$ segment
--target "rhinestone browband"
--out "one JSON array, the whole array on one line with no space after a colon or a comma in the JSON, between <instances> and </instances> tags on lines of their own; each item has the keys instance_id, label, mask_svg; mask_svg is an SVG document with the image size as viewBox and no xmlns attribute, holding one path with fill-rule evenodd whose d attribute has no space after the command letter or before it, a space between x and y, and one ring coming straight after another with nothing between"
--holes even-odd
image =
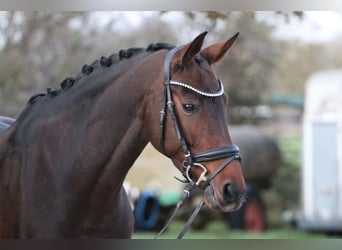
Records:
<instances>
[{"instance_id":1,"label":"rhinestone browband","mask_svg":"<svg viewBox=\"0 0 342 250\"><path fill-rule=\"evenodd\" d=\"M173 80L171 80L167 83L174 85L180 86L188 89L194 92L203 96L210 97L217 97L221 96L224 92L224 88L222 83L218 78L218 81L220 85L220 90L218 92L214 93L209 93L199 90L196 88L185 83Z\"/></svg>"}]
</instances>

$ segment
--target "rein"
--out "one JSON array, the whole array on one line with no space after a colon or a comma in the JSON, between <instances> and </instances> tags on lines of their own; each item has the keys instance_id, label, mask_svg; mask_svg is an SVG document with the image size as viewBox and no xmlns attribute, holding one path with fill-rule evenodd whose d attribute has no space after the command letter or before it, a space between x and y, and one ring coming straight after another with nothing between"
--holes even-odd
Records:
<instances>
[{"instance_id":1,"label":"rein","mask_svg":"<svg viewBox=\"0 0 342 250\"><path fill-rule=\"evenodd\" d=\"M186 88L198 94L208 98L213 98L218 97L224 94L224 88L221 81L218 78L218 81L220 88L218 92L214 93L208 93L200 90L186 83L177 81L171 80L170 63L175 53L183 47L179 46L169 51L166 56L163 67L164 71L164 94L163 105L160 114L160 143L162 151L165 153L165 129L167 110L170 114L173 122L177 137L182 147L185 159L183 163L182 174L185 179L183 180L176 178L178 180L184 183L188 183L170 218L162 229L155 237L155 239L163 233L170 224L178 212L184 202L190 195L192 190L202 182L204 182L203 191L217 175L233 161L241 159L238 146L234 145L229 145L208 150L194 154L190 151L182 132L177 117L172 96L171 85L174 85ZM201 201L188 220L180 234L178 235L177 239L181 239L189 228L196 216L204 205L204 197ZM219 159L226 159L211 175L207 176L208 169L200 162L205 162ZM190 169L194 167L200 167L203 171L197 181L193 180L190 175Z\"/></svg>"}]
</instances>

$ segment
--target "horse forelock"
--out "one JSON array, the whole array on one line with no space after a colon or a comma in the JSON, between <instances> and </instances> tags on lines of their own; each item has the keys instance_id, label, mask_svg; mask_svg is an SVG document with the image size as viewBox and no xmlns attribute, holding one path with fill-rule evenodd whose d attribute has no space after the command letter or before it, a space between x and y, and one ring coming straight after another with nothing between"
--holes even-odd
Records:
<instances>
[{"instance_id":1,"label":"horse forelock","mask_svg":"<svg viewBox=\"0 0 342 250\"><path fill-rule=\"evenodd\" d=\"M97 70L115 65L126 59L129 59L143 52L153 52L158 51L164 49L171 49L176 46L168 43L162 43L153 43L149 44L146 48L134 47L120 50L118 53L115 53L107 57L103 56L97 59L90 64L84 64L82 67L80 72L73 76L69 76L64 79L60 84L60 89L54 89L48 88L46 93L41 93L33 95L29 100L27 104L33 104L42 97L47 96L53 97L58 95L64 90L70 89L75 84L86 77L90 75Z\"/></svg>"}]
</instances>

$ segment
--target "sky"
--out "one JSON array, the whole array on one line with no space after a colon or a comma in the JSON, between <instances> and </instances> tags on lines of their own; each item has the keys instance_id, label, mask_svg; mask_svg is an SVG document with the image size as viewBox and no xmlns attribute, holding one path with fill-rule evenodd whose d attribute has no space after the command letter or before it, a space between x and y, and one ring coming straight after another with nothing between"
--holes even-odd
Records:
<instances>
[{"instance_id":1,"label":"sky","mask_svg":"<svg viewBox=\"0 0 342 250\"><path fill-rule=\"evenodd\" d=\"M342 12L330 11L311 11L304 13L304 19L300 20L295 18L290 19L290 21L286 22L283 20L272 20L268 12L260 12L260 17L268 20L271 22L278 24L274 34L277 37L284 39L293 39L302 41L307 42L329 42L332 40L340 38L342 39Z\"/></svg>"},{"instance_id":2,"label":"sky","mask_svg":"<svg viewBox=\"0 0 342 250\"><path fill-rule=\"evenodd\" d=\"M288 40L297 40L305 42L312 42L327 43L333 40L342 39L342 12L330 11L313 11L305 12L303 20L300 20L296 18L290 18L287 23L281 15L274 15L274 11L265 12L263 11L257 11L257 18L276 26L274 33L275 37ZM133 11L129 11L127 12L118 12L121 20L125 22L125 25L121 25L126 31L130 31L129 27L134 27L140 24L142 18L154 15L160 15L158 11L151 12ZM175 24L177 28L177 22L181 22L184 17L181 12L168 12L168 13L159 17ZM95 17L95 23L99 25L107 23L110 18L113 14L110 12L97 12L93 14ZM186 41L196 35L197 35L197 30L193 35L191 30L189 30L184 38ZM3 42L0 34L0 48Z\"/></svg>"},{"instance_id":3,"label":"sky","mask_svg":"<svg viewBox=\"0 0 342 250\"><path fill-rule=\"evenodd\" d=\"M291 18L287 23L282 16L276 17L273 11L268 12L259 11L257 13L257 18L276 26L274 35L279 38L289 40L297 40L305 42L315 42L324 43L329 42L334 39L342 38L342 12L330 11L314 11L304 12L304 17L302 21L296 18ZM123 16L131 26L138 25L140 18L156 14L156 12L126 12ZM181 13L174 12L161 17L175 23L182 18Z\"/></svg>"}]
</instances>

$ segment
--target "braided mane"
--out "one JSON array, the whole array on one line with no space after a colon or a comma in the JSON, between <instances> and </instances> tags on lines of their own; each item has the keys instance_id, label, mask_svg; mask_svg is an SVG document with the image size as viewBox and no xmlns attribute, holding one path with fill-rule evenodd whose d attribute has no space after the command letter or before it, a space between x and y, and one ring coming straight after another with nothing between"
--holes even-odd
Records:
<instances>
[{"instance_id":1,"label":"braided mane","mask_svg":"<svg viewBox=\"0 0 342 250\"><path fill-rule=\"evenodd\" d=\"M91 74L96 70L103 67L110 67L116 64L125 59L129 59L138 54L146 51L151 52L157 51L163 49L171 49L175 47L174 45L166 43L152 43L146 48L142 48L134 47L126 49L123 49L118 52L113 54L108 57L102 56L101 58L94 61L90 64L84 64L80 72L74 76L70 76L65 78L60 84L60 88L58 89L47 88L46 93L41 93L33 95L28 101L28 104L33 104L41 98L47 95L51 97L57 96L61 91L69 89L76 83L85 77L89 76Z\"/></svg>"}]
</instances>

